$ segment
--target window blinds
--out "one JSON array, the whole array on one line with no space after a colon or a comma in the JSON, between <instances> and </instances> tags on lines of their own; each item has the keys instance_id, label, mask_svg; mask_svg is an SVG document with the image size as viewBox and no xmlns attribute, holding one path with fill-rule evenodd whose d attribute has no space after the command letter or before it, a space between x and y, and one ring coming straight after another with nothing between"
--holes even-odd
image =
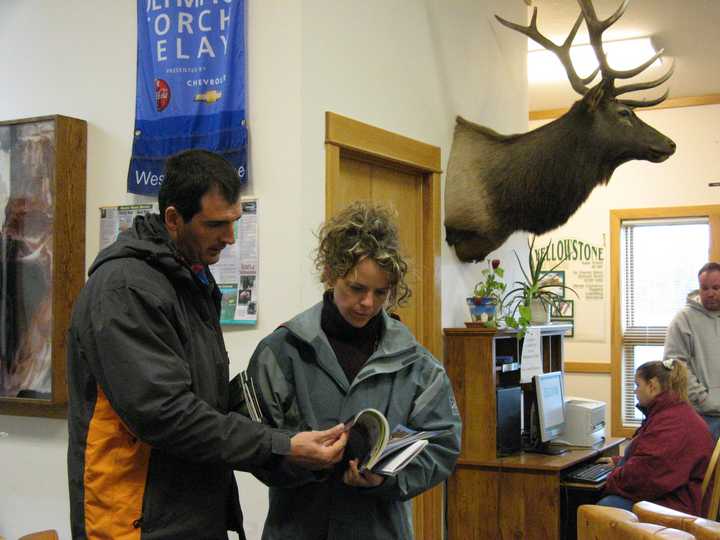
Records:
<instances>
[{"instance_id":1,"label":"window blinds","mask_svg":"<svg viewBox=\"0 0 720 540\"><path fill-rule=\"evenodd\" d=\"M697 287L697 271L707 261L710 236L709 220L705 218L678 218L672 219L632 220L622 221L621 228L621 311L623 340L621 373L622 381L622 410L623 426L638 426L643 417L635 407L634 382L635 371L643 362L662 359L663 348L667 327L674 316L684 305L687 294Z\"/></svg>"}]
</instances>

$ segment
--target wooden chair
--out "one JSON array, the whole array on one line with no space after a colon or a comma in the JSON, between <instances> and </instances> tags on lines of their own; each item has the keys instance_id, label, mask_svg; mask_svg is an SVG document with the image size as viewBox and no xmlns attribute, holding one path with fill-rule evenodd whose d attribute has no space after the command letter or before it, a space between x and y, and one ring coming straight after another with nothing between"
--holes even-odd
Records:
<instances>
[{"instance_id":1,"label":"wooden chair","mask_svg":"<svg viewBox=\"0 0 720 540\"><path fill-rule=\"evenodd\" d=\"M693 535L697 540L720 540L720 523L711 520L681 512L653 503L646 501L637 502L633 507L633 513L641 522L654 524L681 530L685 531Z\"/></svg>"},{"instance_id":2,"label":"wooden chair","mask_svg":"<svg viewBox=\"0 0 720 540\"><path fill-rule=\"evenodd\" d=\"M59 536L55 530L45 530L37 532L28 534L21 537L17 540L59 540Z\"/></svg>"},{"instance_id":3,"label":"wooden chair","mask_svg":"<svg viewBox=\"0 0 720 540\"><path fill-rule=\"evenodd\" d=\"M715 446L714 450L703 480L702 487L702 496L704 497L708 489L712 486L710 498L710 502L708 512L705 517L712 520L716 520L717 518L720 505L720 468L718 464L720 460L720 438Z\"/></svg>"},{"instance_id":4,"label":"wooden chair","mask_svg":"<svg viewBox=\"0 0 720 540\"><path fill-rule=\"evenodd\" d=\"M660 539L677 540L693 540L697 538L695 535L678 529L651 523L641 523L634 513L622 509L593 505L582 505L578 507L577 536L578 540L656 540Z\"/></svg>"}]
</instances>

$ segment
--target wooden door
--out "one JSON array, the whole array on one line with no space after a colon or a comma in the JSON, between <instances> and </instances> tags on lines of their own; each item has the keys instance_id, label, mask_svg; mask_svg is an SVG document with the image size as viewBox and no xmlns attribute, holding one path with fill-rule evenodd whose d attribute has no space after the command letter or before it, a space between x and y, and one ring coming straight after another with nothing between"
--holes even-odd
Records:
<instances>
[{"instance_id":1,"label":"wooden door","mask_svg":"<svg viewBox=\"0 0 720 540\"><path fill-rule=\"evenodd\" d=\"M354 200L370 200L383 202L397 209L401 246L410 263L410 270L407 281L413 293L408 304L396 312L420 342L442 361L440 305L440 149L333 113L327 112L326 117L326 217L330 216ZM424 540L440 540L442 536L443 486L439 486L414 499L414 525L416 538Z\"/></svg>"}]
</instances>

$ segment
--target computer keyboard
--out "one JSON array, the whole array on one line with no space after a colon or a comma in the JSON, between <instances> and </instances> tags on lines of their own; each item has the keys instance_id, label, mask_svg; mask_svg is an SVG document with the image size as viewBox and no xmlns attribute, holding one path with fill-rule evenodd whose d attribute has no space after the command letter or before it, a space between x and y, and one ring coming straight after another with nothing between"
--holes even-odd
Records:
<instances>
[{"instance_id":1,"label":"computer keyboard","mask_svg":"<svg viewBox=\"0 0 720 540\"><path fill-rule=\"evenodd\" d=\"M575 469L565 475L564 480L569 482L592 483L599 483L605 480L612 471L614 467L610 464L604 463L592 463Z\"/></svg>"}]
</instances>

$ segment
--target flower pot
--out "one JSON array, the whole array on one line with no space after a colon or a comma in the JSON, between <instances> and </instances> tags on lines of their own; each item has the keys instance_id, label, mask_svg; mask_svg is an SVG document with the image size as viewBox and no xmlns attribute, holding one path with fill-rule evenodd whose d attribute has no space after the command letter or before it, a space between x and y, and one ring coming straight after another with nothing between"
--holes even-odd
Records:
<instances>
[{"instance_id":1,"label":"flower pot","mask_svg":"<svg viewBox=\"0 0 720 540\"><path fill-rule=\"evenodd\" d=\"M531 323L533 324L544 325L550 323L550 306L544 304L538 299L533 299L530 304L531 312Z\"/></svg>"},{"instance_id":2,"label":"flower pot","mask_svg":"<svg viewBox=\"0 0 720 540\"><path fill-rule=\"evenodd\" d=\"M489 297L467 297L466 300L470 315L472 321L485 323L494 320L496 314L497 302L495 298Z\"/></svg>"}]
</instances>

